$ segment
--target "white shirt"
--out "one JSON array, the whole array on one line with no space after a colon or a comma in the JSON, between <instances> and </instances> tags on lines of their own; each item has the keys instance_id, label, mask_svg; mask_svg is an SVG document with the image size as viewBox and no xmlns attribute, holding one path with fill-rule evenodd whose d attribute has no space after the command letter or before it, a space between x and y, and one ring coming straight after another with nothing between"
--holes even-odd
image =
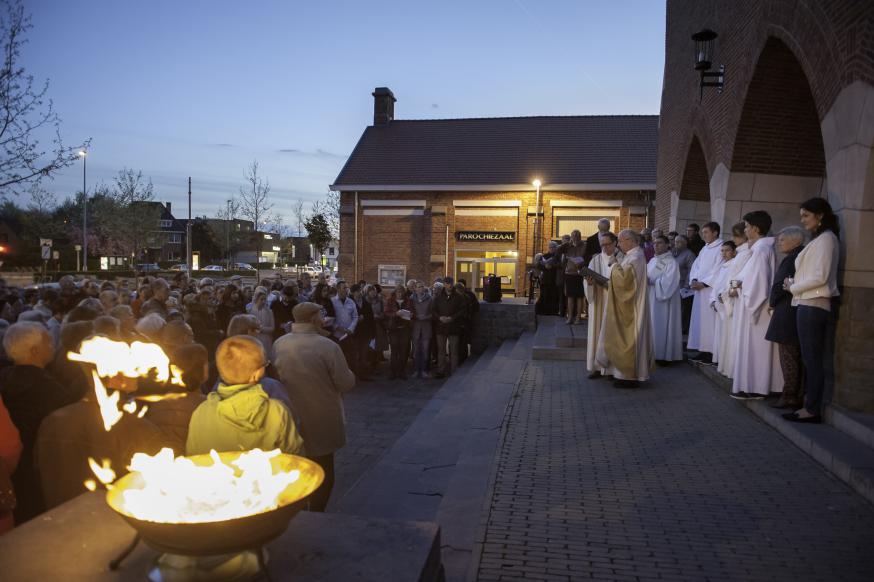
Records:
<instances>
[{"instance_id":1,"label":"white shirt","mask_svg":"<svg viewBox=\"0 0 874 582\"><path fill-rule=\"evenodd\" d=\"M354 332L358 321L358 312L354 300L347 296L345 300L341 300L336 295L330 299L334 307L335 317L333 328L335 337L340 338L346 333L343 329L348 329L350 333Z\"/></svg>"}]
</instances>

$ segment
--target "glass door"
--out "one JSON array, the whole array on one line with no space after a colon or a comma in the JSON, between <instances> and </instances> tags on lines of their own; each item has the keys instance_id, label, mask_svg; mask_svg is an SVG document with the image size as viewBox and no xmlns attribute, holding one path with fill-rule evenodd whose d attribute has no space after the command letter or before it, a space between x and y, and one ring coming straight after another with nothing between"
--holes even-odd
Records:
<instances>
[{"instance_id":1,"label":"glass door","mask_svg":"<svg viewBox=\"0 0 874 582\"><path fill-rule=\"evenodd\" d=\"M515 251L500 252L484 251L457 251L456 256L455 280L463 279L467 282L467 286L481 299L483 298L484 284L484 279L493 274L501 278L502 296L516 296L516 277L517 259Z\"/></svg>"}]
</instances>

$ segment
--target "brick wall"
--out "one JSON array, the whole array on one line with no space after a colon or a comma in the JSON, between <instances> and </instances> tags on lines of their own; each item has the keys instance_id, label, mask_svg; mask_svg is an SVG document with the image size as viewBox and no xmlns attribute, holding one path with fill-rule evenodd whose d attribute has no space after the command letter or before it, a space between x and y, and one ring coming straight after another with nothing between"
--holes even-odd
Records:
<instances>
[{"instance_id":1,"label":"brick wall","mask_svg":"<svg viewBox=\"0 0 874 582\"><path fill-rule=\"evenodd\" d=\"M455 251L467 249L502 251L516 250L518 254L516 289L521 293L525 286L526 266L533 249L535 192L403 192L359 193L358 238L358 264L356 273L354 256L355 248L355 195L350 191L341 194L341 226L339 268L341 273L350 278L376 280L378 264L402 264L407 266L407 278L431 280L446 273L446 227L449 226L449 274L454 276ZM554 227L562 209L552 207L551 201L584 201L575 209L588 208L600 217L602 210L585 206L592 201L620 201L622 206L602 213L618 213L618 228L632 228L639 230L647 226L648 212L654 198L654 192L595 191L591 192L541 192L541 202L544 212L540 249L544 249L550 239L559 235ZM424 216L384 216L364 215L360 200L425 200ZM518 201L522 204L517 207L483 206L479 209L515 209L515 216L458 216L453 204L455 200ZM516 233L516 242L459 242L455 240L455 231L510 231Z\"/></svg>"},{"instance_id":2,"label":"brick wall","mask_svg":"<svg viewBox=\"0 0 874 582\"><path fill-rule=\"evenodd\" d=\"M841 89L856 80L874 81L874 2L861 0L668 0L667 7L665 73L661 109L655 224L666 228L670 218L670 192L681 190L684 169L694 135L700 142L710 176L720 162L731 169L745 101L758 63L770 38L778 39L788 48L807 80L818 120L829 110ZM714 65L726 65L726 84L722 95L708 87L699 103L698 74L693 68L692 34L704 28L717 31ZM809 99L805 92L781 88L780 107L797 113L809 105ZM811 157L800 164L803 168L787 167L788 158L775 168L781 172L805 172L797 175L813 175L816 160ZM809 142L810 133L799 127L803 148L802 158L816 146ZM798 75L782 81L798 86ZM775 53L767 59L785 60L786 55ZM744 155L748 166L756 163L753 157ZM771 49L777 48L771 40Z\"/></svg>"}]
</instances>

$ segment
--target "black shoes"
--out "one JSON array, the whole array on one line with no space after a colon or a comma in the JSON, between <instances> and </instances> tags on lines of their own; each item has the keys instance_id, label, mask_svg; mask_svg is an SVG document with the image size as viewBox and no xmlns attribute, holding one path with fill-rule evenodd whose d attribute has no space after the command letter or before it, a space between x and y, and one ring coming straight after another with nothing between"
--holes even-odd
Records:
<instances>
[{"instance_id":1,"label":"black shoes","mask_svg":"<svg viewBox=\"0 0 874 582\"><path fill-rule=\"evenodd\" d=\"M796 412L791 412L789 413L785 413L781 416L785 419L792 422L803 423L820 424L822 421L822 417L819 415L814 415L807 417L803 417L799 416Z\"/></svg>"},{"instance_id":2,"label":"black shoes","mask_svg":"<svg viewBox=\"0 0 874 582\"><path fill-rule=\"evenodd\" d=\"M691 361L703 364L712 364L712 353L706 352L699 352L696 356L689 358Z\"/></svg>"},{"instance_id":3,"label":"black shoes","mask_svg":"<svg viewBox=\"0 0 874 582\"><path fill-rule=\"evenodd\" d=\"M588 379L592 379L592 380L601 378L602 376L601 372L599 371L594 371L588 375Z\"/></svg>"},{"instance_id":4,"label":"black shoes","mask_svg":"<svg viewBox=\"0 0 874 582\"><path fill-rule=\"evenodd\" d=\"M733 399L742 400L761 400L766 399L764 395L753 393L748 393L741 391L742 392L732 393L730 395Z\"/></svg>"}]
</instances>

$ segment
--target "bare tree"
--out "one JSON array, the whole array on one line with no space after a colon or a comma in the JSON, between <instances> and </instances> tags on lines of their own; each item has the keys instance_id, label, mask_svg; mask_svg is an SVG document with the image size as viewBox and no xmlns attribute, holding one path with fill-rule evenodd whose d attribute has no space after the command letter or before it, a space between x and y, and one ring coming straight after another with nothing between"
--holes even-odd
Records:
<instances>
[{"instance_id":1,"label":"bare tree","mask_svg":"<svg viewBox=\"0 0 874 582\"><path fill-rule=\"evenodd\" d=\"M273 205L269 199L270 187L268 179L260 177L258 172L259 164L255 159L248 168L245 179L247 183L245 187L240 187L240 211L242 215L253 222L256 240L257 263L260 271L262 239L258 233L268 217ZM260 275L255 278L260 279Z\"/></svg>"},{"instance_id":2,"label":"bare tree","mask_svg":"<svg viewBox=\"0 0 874 582\"><path fill-rule=\"evenodd\" d=\"M65 147L60 136L60 119L54 110L52 102L47 96L49 85L47 81L40 85L19 63L21 49L26 42L25 35L32 25L20 0L0 0L0 40L3 52L0 68L0 190L18 193L20 187L36 182L77 161L79 151L89 145L89 140L77 147ZM55 133L48 152L40 145L39 136Z\"/></svg>"},{"instance_id":3,"label":"bare tree","mask_svg":"<svg viewBox=\"0 0 874 582\"><path fill-rule=\"evenodd\" d=\"M141 250L151 241L161 245L160 223L162 211L159 204L155 204L152 179L145 179L140 171L125 168L118 173L111 191L111 198L114 206L110 215L104 218L109 222L112 236L132 258L132 265L136 264Z\"/></svg>"},{"instance_id":4,"label":"bare tree","mask_svg":"<svg viewBox=\"0 0 874 582\"><path fill-rule=\"evenodd\" d=\"M292 215L297 226L296 233L298 237L302 236L304 231L304 223L307 218L304 213L304 201L301 199L297 199L292 205Z\"/></svg>"},{"instance_id":5,"label":"bare tree","mask_svg":"<svg viewBox=\"0 0 874 582\"><path fill-rule=\"evenodd\" d=\"M340 223L340 192L336 191L329 191L323 200L314 201L312 205L312 212L311 216L321 214L328 225L332 238L339 239Z\"/></svg>"},{"instance_id":6,"label":"bare tree","mask_svg":"<svg viewBox=\"0 0 874 582\"><path fill-rule=\"evenodd\" d=\"M28 205L28 209L34 211L40 215L43 215L52 211L57 207L57 197L52 193L42 188L39 182L33 182L28 190L32 202Z\"/></svg>"}]
</instances>

